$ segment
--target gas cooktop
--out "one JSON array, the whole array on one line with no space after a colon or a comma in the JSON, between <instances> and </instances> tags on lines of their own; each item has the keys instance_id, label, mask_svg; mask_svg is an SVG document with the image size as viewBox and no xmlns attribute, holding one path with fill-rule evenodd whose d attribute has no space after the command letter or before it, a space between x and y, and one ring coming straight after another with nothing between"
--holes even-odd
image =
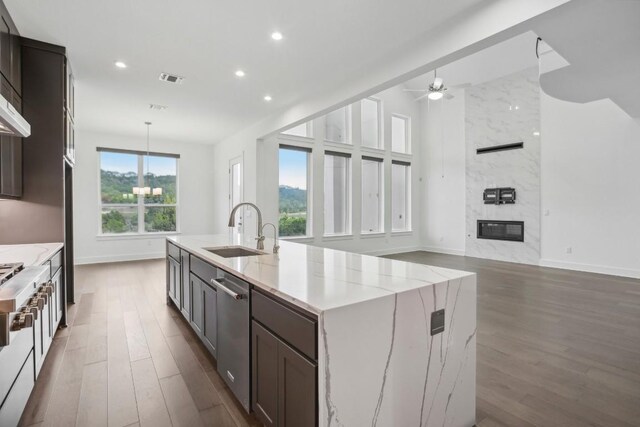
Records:
<instances>
[{"instance_id":1,"label":"gas cooktop","mask_svg":"<svg viewBox=\"0 0 640 427\"><path fill-rule=\"evenodd\" d=\"M4 283L24 268L23 263L8 263L4 264L0 264L0 285Z\"/></svg>"}]
</instances>

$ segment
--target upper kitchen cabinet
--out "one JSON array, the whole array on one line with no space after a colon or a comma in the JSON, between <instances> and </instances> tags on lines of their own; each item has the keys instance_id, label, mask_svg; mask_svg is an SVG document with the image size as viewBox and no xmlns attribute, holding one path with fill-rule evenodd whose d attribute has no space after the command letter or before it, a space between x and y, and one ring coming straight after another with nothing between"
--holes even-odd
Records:
<instances>
[{"instance_id":1,"label":"upper kitchen cabinet","mask_svg":"<svg viewBox=\"0 0 640 427\"><path fill-rule=\"evenodd\" d=\"M21 49L18 31L5 6L1 3L0 8L0 72L20 97L22 93L21 72Z\"/></svg>"}]
</instances>

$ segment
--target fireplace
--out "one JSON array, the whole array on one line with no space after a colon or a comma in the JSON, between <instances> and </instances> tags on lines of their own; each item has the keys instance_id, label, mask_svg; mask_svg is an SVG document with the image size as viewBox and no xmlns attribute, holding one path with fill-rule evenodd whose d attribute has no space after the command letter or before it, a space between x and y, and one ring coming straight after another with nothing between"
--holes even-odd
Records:
<instances>
[{"instance_id":1,"label":"fireplace","mask_svg":"<svg viewBox=\"0 0 640 427\"><path fill-rule=\"evenodd\" d=\"M489 220L477 220L477 238L482 239L486 239L512 241L523 242L524 240L524 221L511 221Z\"/></svg>"}]
</instances>

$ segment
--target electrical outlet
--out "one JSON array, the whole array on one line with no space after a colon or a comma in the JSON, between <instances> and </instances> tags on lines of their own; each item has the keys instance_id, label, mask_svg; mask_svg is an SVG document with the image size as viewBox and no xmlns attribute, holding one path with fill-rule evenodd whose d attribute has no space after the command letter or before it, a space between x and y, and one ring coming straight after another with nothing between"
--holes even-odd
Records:
<instances>
[{"instance_id":1,"label":"electrical outlet","mask_svg":"<svg viewBox=\"0 0 640 427\"><path fill-rule=\"evenodd\" d=\"M431 336L444 332L445 328L445 310L441 309L431 313Z\"/></svg>"},{"instance_id":2,"label":"electrical outlet","mask_svg":"<svg viewBox=\"0 0 640 427\"><path fill-rule=\"evenodd\" d=\"M567 247L566 249L566 253L568 254L572 254L572 247Z\"/></svg>"}]
</instances>

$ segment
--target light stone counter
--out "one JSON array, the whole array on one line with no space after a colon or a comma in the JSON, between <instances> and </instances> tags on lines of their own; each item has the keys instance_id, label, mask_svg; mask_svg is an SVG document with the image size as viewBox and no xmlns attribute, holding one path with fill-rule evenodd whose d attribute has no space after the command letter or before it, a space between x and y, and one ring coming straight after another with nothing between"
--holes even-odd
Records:
<instances>
[{"instance_id":1,"label":"light stone counter","mask_svg":"<svg viewBox=\"0 0 640 427\"><path fill-rule=\"evenodd\" d=\"M241 235L171 236L168 240L209 262L249 282L318 316L318 370L319 426L473 426L475 421L476 301L476 275L471 273L357 254L283 241L278 256L271 253L272 240L265 241L266 255L235 258L223 258L208 252L205 248L240 245L255 249L255 241L246 239ZM430 334L431 312L445 308L445 331L434 336Z\"/></svg>"},{"instance_id":2,"label":"light stone counter","mask_svg":"<svg viewBox=\"0 0 640 427\"><path fill-rule=\"evenodd\" d=\"M41 264L52 256L58 251L63 248L63 243L36 243L34 244L0 245L0 264L22 262L26 268L26 266L36 266Z\"/></svg>"}]
</instances>

